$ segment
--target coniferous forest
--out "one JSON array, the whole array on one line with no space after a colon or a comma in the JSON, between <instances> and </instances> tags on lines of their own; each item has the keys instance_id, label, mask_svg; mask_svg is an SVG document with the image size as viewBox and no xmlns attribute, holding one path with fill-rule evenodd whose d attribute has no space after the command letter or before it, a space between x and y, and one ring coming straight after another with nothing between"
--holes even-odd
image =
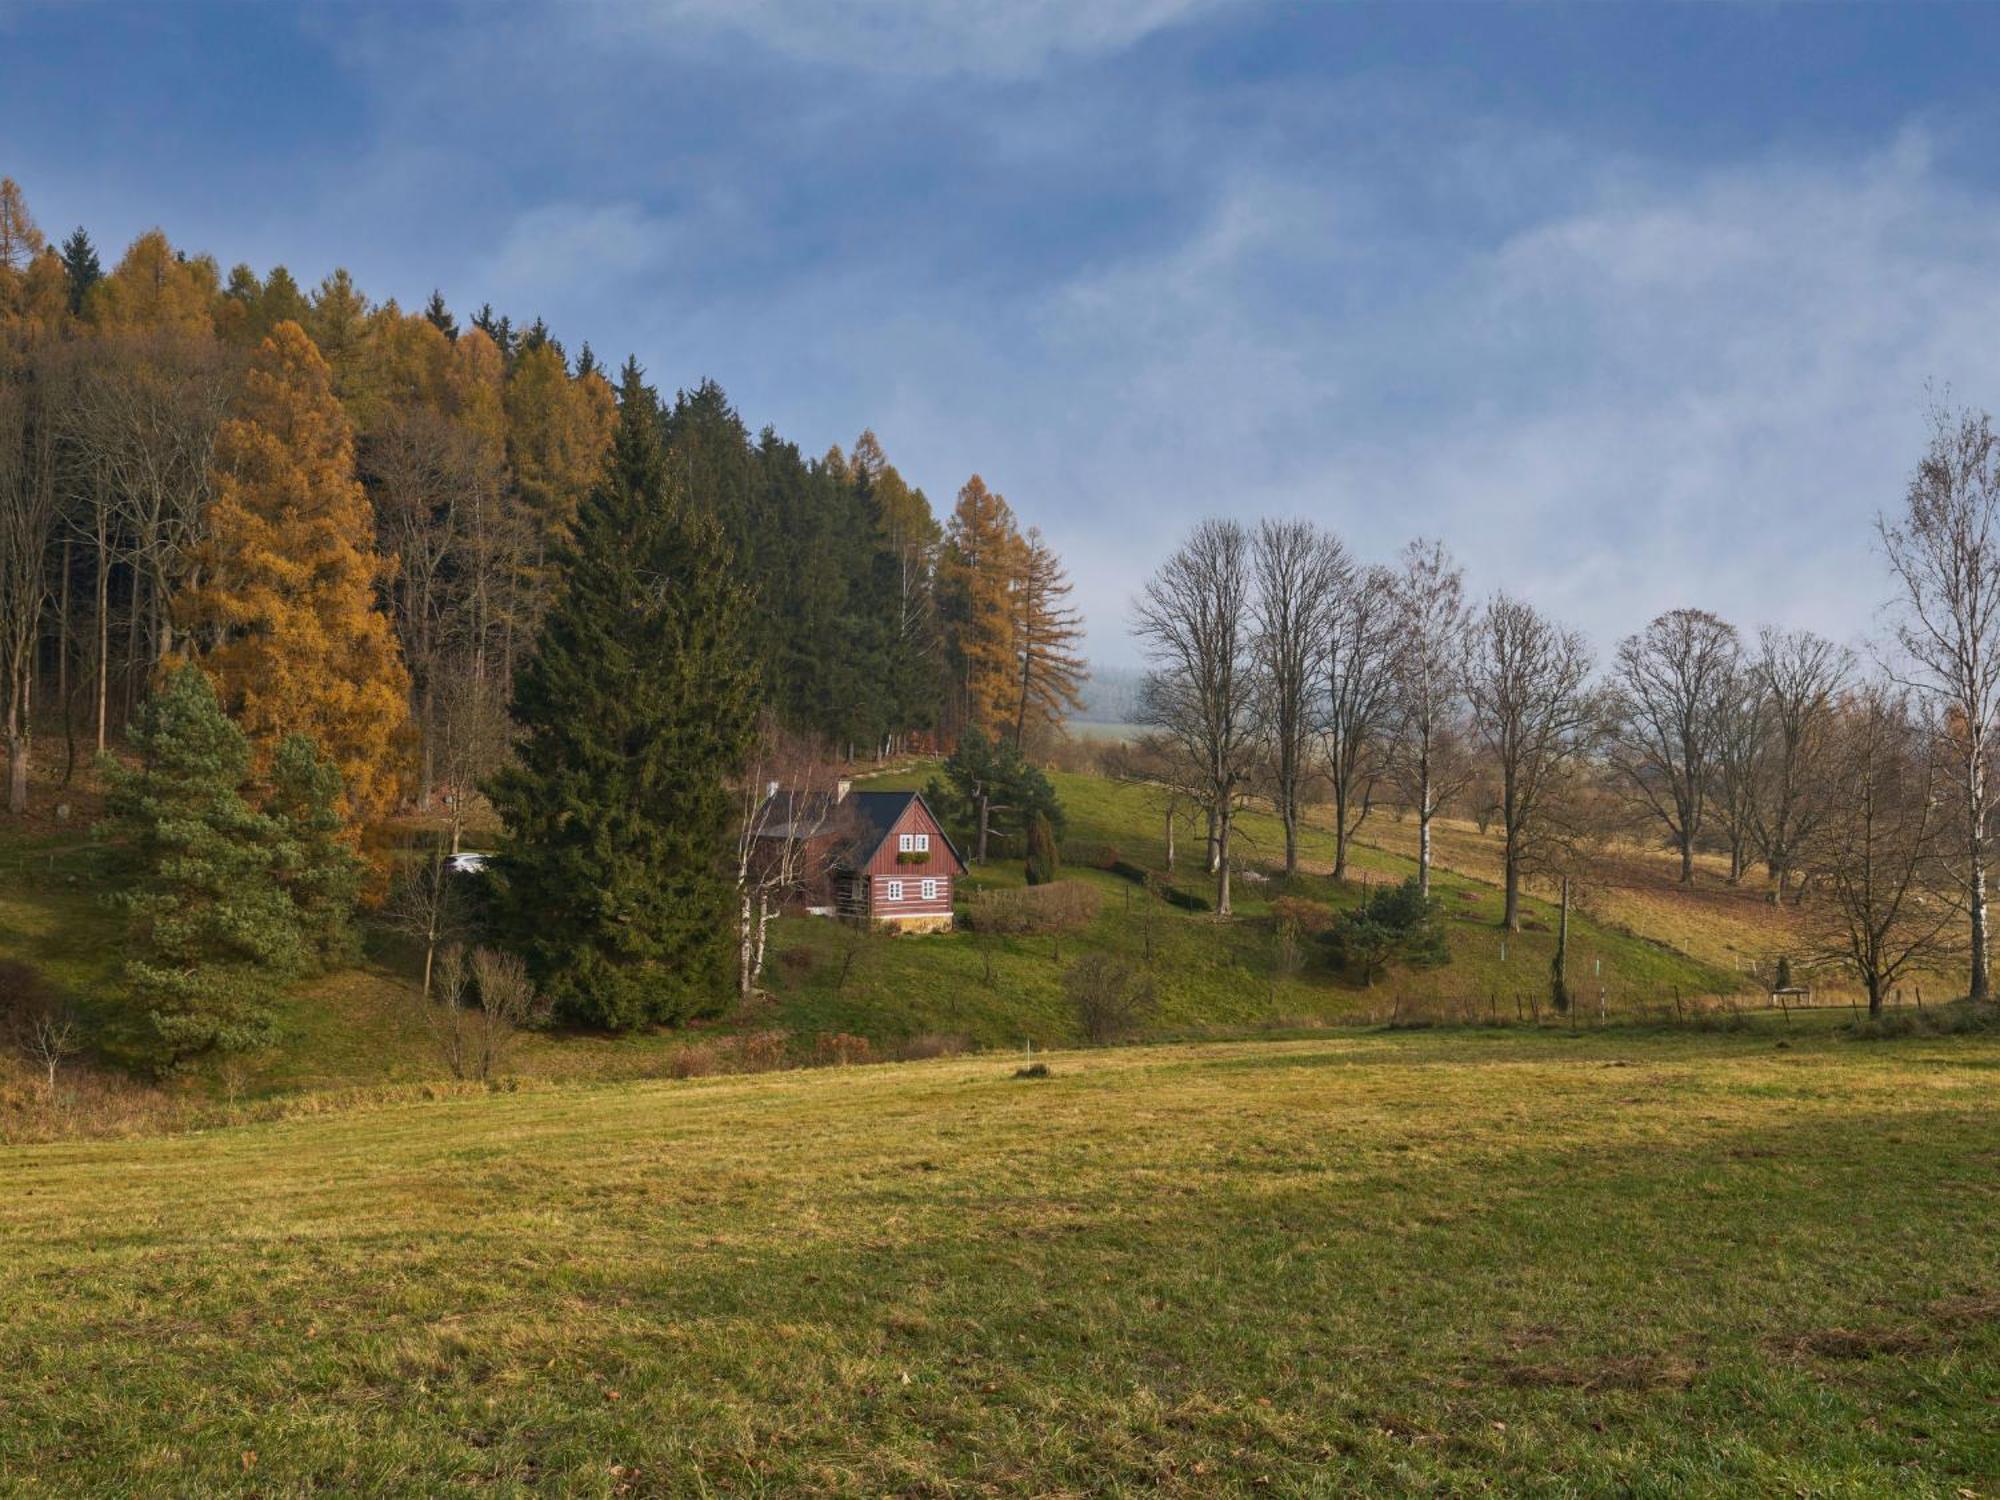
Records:
<instances>
[{"instance_id":1,"label":"coniferous forest","mask_svg":"<svg viewBox=\"0 0 2000 1500\"><path fill-rule=\"evenodd\" d=\"M67 791L98 761L119 788L102 831L128 853L129 979L149 996L159 1061L255 1043L260 992L331 957L326 933L407 880L398 819L441 821L456 851L467 807L490 794L508 853L489 917L561 1015L610 1028L709 1014L729 993L735 893L727 871L733 793L755 745L810 744L818 760L876 760L978 730L1018 750L1041 740L1079 698L1079 626L1060 559L975 473L942 518L869 432L814 456L768 426L755 431L711 380L664 395L633 360L609 369L589 343L485 305L462 318L439 291L418 311L373 299L341 269L313 281L195 253L154 230L111 257L80 226L58 242L42 231L19 184L0 180L0 655L9 816L68 815Z\"/></svg>"}]
</instances>

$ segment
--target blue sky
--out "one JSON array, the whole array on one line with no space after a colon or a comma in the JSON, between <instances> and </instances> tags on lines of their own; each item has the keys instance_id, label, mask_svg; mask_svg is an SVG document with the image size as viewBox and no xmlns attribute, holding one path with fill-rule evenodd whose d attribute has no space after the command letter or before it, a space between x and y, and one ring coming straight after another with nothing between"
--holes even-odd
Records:
<instances>
[{"instance_id":1,"label":"blue sky","mask_svg":"<svg viewBox=\"0 0 2000 1500\"><path fill-rule=\"evenodd\" d=\"M632 351L666 389L714 376L748 418L817 451L868 426L941 510L977 470L1065 552L1101 660L1131 661L1126 603L1184 526L1205 513L1311 515L1381 559L1417 532L1445 536L1481 592L1504 584L1611 644L1658 610L1686 603L1859 639L1886 592L1870 521L1897 500L1922 443L1927 382L1979 406L2000 403L2000 187L1992 74L2000 20L1995 7L1261 5L1242 0L647 0L601 5L0 1L0 161L51 234L82 222L110 255L155 223L182 245L313 279L344 263L372 296L416 303L438 285L462 316L484 300L614 360Z\"/></svg>"}]
</instances>

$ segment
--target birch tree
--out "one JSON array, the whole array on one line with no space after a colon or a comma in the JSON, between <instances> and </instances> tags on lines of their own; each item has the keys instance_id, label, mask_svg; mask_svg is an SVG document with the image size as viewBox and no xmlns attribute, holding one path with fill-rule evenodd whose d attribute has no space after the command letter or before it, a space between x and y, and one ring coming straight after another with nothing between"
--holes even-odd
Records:
<instances>
[{"instance_id":1,"label":"birch tree","mask_svg":"<svg viewBox=\"0 0 2000 1500\"><path fill-rule=\"evenodd\" d=\"M1407 545L1394 583L1393 606L1395 649L1391 664L1393 691L1388 770L1419 819L1419 894L1429 896L1433 858L1432 824L1444 805L1464 787L1473 772L1465 745L1464 684L1468 623L1462 572L1440 541L1419 539Z\"/></svg>"},{"instance_id":2,"label":"birch tree","mask_svg":"<svg viewBox=\"0 0 2000 1500\"><path fill-rule=\"evenodd\" d=\"M1992 762L1996 724L2000 722L2000 448L1987 413L1933 411L1932 437L1897 517L1878 516L1878 532L1900 593L1896 638L1909 662L1909 675L1937 709L1951 764L1951 782L1960 830L1953 864L1970 924L1970 996L1979 1002L1990 998L1987 892L1990 828L1996 798Z\"/></svg>"}]
</instances>

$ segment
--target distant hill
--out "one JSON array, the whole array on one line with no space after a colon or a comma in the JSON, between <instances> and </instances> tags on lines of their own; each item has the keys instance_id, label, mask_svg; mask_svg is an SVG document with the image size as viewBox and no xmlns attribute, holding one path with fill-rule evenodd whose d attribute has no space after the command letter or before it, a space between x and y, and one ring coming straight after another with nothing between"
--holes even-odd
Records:
<instances>
[{"instance_id":1,"label":"distant hill","mask_svg":"<svg viewBox=\"0 0 2000 1500\"><path fill-rule=\"evenodd\" d=\"M1140 688L1145 676L1142 669L1092 664L1083 695L1084 707L1071 718L1077 723L1129 724L1136 721Z\"/></svg>"}]
</instances>

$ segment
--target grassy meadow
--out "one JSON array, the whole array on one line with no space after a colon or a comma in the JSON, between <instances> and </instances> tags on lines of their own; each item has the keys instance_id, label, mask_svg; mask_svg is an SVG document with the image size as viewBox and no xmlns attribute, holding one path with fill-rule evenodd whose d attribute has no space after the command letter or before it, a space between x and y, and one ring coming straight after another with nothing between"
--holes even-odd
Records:
<instances>
[{"instance_id":1,"label":"grassy meadow","mask_svg":"<svg viewBox=\"0 0 2000 1500\"><path fill-rule=\"evenodd\" d=\"M812 1059L834 1038L843 1057L1070 1045L1081 1035L1061 989L1064 967L1086 952L1116 953L1146 968L1158 999L1144 1034L1156 1039L1222 1038L1396 1019L1524 1020L1542 1000L1553 943L1554 910L1530 899L1523 933L1499 930L1500 895L1471 856L1436 875L1447 913L1452 959L1446 968L1396 971L1369 987L1338 974L1310 940L1288 956L1270 911L1281 894L1335 910L1360 899L1369 883L1401 880L1415 868L1404 852L1371 844L1357 850L1349 883L1330 881L1331 837L1321 826L1307 829L1302 874L1288 884L1275 876L1283 853L1276 820L1257 811L1244 815L1239 845L1248 873L1237 881L1235 921L1183 910L1094 865L1110 852L1166 876L1164 824L1149 790L1082 774L1053 774L1068 816L1069 877L1096 887L1101 910L1085 930L1062 937L984 937L973 932L865 940L838 924L797 916L778 922L762 1000L700 1029L610 1037L554 1031L521 1036L506 1069L523 1078L632 1077L726 1068L743 1038L780 1036L789 1057ZM177 1080L169 1092L122 1093L116 1109L97 1103L52 1117L25 1075L9 1084L0 1063L0 1138L145 1126L165 1102L183 1123L214 1102L281 1098L302 1090L374 1089L438 1079L442 1067L417 1011L417 955L373 924L362 964L296 986L282 997L283 1041L267 1051ZM112 1093L140 1053L143 1021L126 1003L118 976L121 916L107 901L106 850L92 839L90 797L83 791L67 824L44 820L0 841L0 957L28 960L84 1013L98 1042L96 1080ZM1573 918L1571 975L1587 1014L1627 1017L1712 1001L1746 983L1733 968L1580 912ZM1183 817L1174 885L1205 894L1198 836ZM997 858L966 881L967 891L1021 884L1020 862ZM921 764L865 783L884 788L922 785L932 772ZM1382 818L1368 828L1388 842L1395 825Z\"/></svg>"},{"instance_id":2,"label":"grassy meadow","mask_svg":"<svg viewBox=\"0 0 2000 1500\"><path fill-rule=\"evenodd\" d=\"M998 1057L671 1082L542 1086L181 1135L12 1148L0 1189L0 1471L10 1492L61 1495L528 1493L599 1495L1379 1493L1993 1495L2000 1470L2000 1142L1993 1130L2000 1038L1854 1043L1816 1019L1732 1033L1420 1031L1058 1053L1047 1079L1021 1079Z\"/></svg>"}]
</instances>

